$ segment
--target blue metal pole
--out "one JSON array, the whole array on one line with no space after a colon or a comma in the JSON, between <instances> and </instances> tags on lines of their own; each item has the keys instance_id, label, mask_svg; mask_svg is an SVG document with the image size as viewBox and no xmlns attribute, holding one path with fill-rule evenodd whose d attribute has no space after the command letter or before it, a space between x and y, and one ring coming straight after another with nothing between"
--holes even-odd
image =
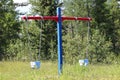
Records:
<instances>
[{"instance_id":1,"label":"blue metal pole","mask_svg":"<svg viewBox=\"0 0 120 80\"><path fill-rule=\"evenodd\" d=\"M62 66L63 62L62 57L62 23L61 12L61 8L59 6L57 9L58 22L57 23L57 29L58 43L58 74L60 75L62 72Z\"/></svg>"}]
</instances>

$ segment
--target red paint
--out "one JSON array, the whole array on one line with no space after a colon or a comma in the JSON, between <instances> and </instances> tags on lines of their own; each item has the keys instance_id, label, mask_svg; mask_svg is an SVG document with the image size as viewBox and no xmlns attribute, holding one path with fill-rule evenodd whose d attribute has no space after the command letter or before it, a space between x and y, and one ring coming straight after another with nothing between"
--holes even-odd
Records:
<instances>
[{"instance_id":1,"label":"red paint","mask_svg":"<svg viewBox=\"0 0 120 80\"><path fill-rule=\"evenodd\" d=\"M84 18L82 17L62 17L62 21L67 20L76 20L89 21L93 19L85 17Z\"/></svg>"},{"instance_id":2,"label":"red paint","mask_svg":"<svg viewBox=\"0 0 120 80\"><path fill-rule=\"evenodd\" d=\"M30 20L30 19L33 20L43 20L41 19L46 20L53 20L57 22L58 21L58 17L56 16L31 16L27 17L25 16L21 18L27 20L27 19ZM67 20L77 20L88 21L93 20L91 18L87 17L62 17L62 21Z\"/></svg>"}]
</instances>

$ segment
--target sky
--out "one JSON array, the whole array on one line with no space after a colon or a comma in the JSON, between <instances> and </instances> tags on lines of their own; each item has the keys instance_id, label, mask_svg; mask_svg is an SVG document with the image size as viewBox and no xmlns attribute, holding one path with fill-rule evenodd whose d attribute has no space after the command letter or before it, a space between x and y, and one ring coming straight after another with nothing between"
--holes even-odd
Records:
<instances>
[{"instance_id":1,"label":"sky","mask_svg":"<svg viewBox=\"0 0 120 80\"><path fill-rule=\"evenodd\" d=\"M16 10L20 11L18 12L29 14L30 13L30 9L32 5L28 4L30 5L26 6L17 7ZM13 0L15 4L16 3L20 3L29 2L29 0ZM63 2L63 0L58 0L59 2Z\"/></svg>"},{"instance_id":2,"label":"sky","mask_svg":"<svg viewBox=\"0 0 120 80\"><path fill-rule=\"evenodd\" d=\"M31 6L30 4L27 6L21 6L16 8L16 10L20 11L18 12L29 14ZM29 2L29 0L13 0L15 4L16 3L20 3Z\"/></svg>"},{"instance_id":3,"label":"sky","mask_svg":"<svg viewBox=\"0 0 120 80\"><path fill-rule=\"evenodd\" d=\"M28 2L28 0L13 0L15 4L16 3Z\"/></svg>"}]
</instances>

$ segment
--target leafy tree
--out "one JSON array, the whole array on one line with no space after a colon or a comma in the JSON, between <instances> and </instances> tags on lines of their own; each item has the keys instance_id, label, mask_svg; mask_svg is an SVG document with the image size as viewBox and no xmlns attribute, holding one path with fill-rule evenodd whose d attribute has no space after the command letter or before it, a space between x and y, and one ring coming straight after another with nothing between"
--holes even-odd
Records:
<instances>
[{"instance_id":1,"label":"leafy tree","mask_svg":"<svg viewBox=\"0 0 120 80\"><path fill-rule=\"evenodd\" d=\"M9 55L11 59L18 60L31 60L29 61L34 60L38 60L38 54L37 56L38 52L39 42L40 29L36 26L34 21L30 22L32 21L28 21L26 22L25 20L24 24L22 21L21 24L20 30L17 34L19 35L19 38L14 41L14 45L12 41L11 41L8 50L7 48L7 52L11 53L9 54L11 55ZM10 54L14 54L14 58L12 55Z\"/></svg>"},{"instance_id":2,"label":"leafy tree","mask_svg":"<svg viewBox=\"0 0 120 80\"><path fill-rule=\"evenodd\" d=\"M82 21L72 21L67 22L64 22L64 23L66 30L66 34L64 36L64 47L63 51L64 49L64 54L66 62L68 62L72 64L78 62L79 58L80 59L86 58L86 50L88 45L87 42L88 44L87 37L87 23ZM65 5L64 3L65 9L63 12L64 13L63 15L71 16L82 17L87 17L88 15L88 6L86 5L89 5L92 3L88 0L89 2L89 4L87 2L87 0L74 0L76 1L71 0L67 1L69 0L65 0Z\"/></svg>"},{"instance_id":3,"label":"leafy tree","mask_svg":"<svg viewBox=\"0 0 120 80\"><path fill-rule=\"evenodd\" d=\"M68 34L63 37L64 41L63 46L64 54L64 58L65 62L69 63L70 64L76 64L74 63L78 62L79 59L84 59L85 58L86 50L86 38L85 40L86 36L83 40L81 39L82 37L83 36L76 34L73 39L70 34Z\"/></svg>"},{"instance_id":4,"label":"leafy tree","mask_svg":"<svg viewBox=\"0 0 120 80\"><path fill-rule=\"evenodd\" d=\"M74 1L70 0L71 1L65 0L66 1L65 4L66 5L65 8L64 15L74 15L79 16L77 15L88 16L92 16L91 31L91 35L89 39L91 39L88 46L87 44L86 48L85 46L87 41L86 42L87 37L85 33L86 32L87 32L86 24L84 23L80 24L82 23L75 24L77 23L71 23L73 24L71 28L71 26L69 26L69 23L65 23L69 27L65 28L71 30L63 37L67 37L63 39L65 39L64 47L65 53L70 59L70 55L72 57L73 54L77 54L76 58L78 57L78 53L80 55L85 53L87 47L89 52L88 53L89 57L91 57L91 61L95 62L93 61L95 60L97 62L109 62L108 56L110 59L110 54L112 58L112 54L116 51L116 52L120 52L116 50L119 50L118 46L119 41L118 36L119 38L119 9L117 5L118 5L116 1L112 1L111 3L113 4L108 5L108 4L107 0L97 1L99 0L85 0L77 1L79 0ZM70 50L70 46L68 49L68 44L73 47L75 46L74 44L70 45L72 40L76 45L77 42L77 40L74 42L74 38L76 38L76 35L82 36L80 40L79 38L81 37L77 37L78 39L82 44L82 47L84 47L79 49L81 49L80 51L82 52L77 53L78 47L77 49L77 46L75 50ZM72 38L68 36L73 35ZM80 26L85 26L83 27L78 27ZM69 60L72 62L72 59ZM75 32L77 29L77 33ZM77 28L75 27L76 25L77 27ZM88 4L89 6L86 5ZM79 46L81 45L80 43ZM89 15L88 13L89 11ZM89 3L86 3L87 2ZM94 42L95 41L97 42ZM67 54L68 53L70 54Z\"/></svg>"},{"instance_id":5,"label":"leafy tree","mask_svg":"<svg viewBox=\"0 0 120 80\"><path fill-rule=\"evenodd\" d=\"M102 34L101 34L99 30L95 30L93 31L94 33L91 38L90 44L89 47L90 45L89 52L89 58L91 62L95 63L96 62L109 63L112 61L108 59L111 57L113 57L113 52L111 51L112 45L112 44L111 40L107 41L106 40L106 36Z\"/></svg>"},{"instance_id":6,"label":"leafy tree","mask_svg":"<svg viewBox=\"0 0 120 80\"><path fill-rule=\"evenodd\" d=\"M4 57L9 55L10 54L6 52L9 44L11 40L12 41L14 42L14 41L17 37L17 33L19 30L19 23L17 17L17 12L15 11L15 7L13 3L13 0L1 0L0 3L0 45L1 43L0 48L0 59L4 58Z\"/></svg>"}]
</instances>

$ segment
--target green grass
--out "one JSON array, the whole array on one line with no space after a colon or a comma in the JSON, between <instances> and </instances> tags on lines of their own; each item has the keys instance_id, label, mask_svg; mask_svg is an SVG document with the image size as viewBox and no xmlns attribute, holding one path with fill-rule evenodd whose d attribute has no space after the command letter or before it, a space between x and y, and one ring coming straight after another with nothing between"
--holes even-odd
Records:
<instances>
[{"instance_id":1,"label":"green grass","mask_svg":"<svg viewBox=\"0 0 120 80\"><path fill-rule=\"evenodd\" d=\"M60 76L58 76L57 66L57 62L41 62L41 68L39 69L31 69L30 67L30 63L28 62L0 62L0 80L120 80L120 65L90 65L86 67L82 66L79 66L79 64L74 65L70 65L64 64L63 69L63 74Z\"/></svg>"}]
</instances>

